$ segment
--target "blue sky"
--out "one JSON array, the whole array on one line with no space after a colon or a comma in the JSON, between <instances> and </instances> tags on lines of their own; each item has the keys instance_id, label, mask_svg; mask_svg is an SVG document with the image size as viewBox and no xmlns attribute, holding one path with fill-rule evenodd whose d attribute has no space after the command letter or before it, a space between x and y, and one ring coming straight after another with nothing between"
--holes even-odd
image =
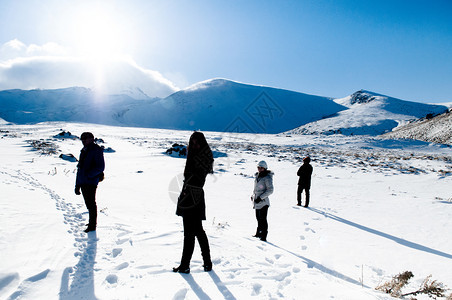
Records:
<instances>
[{"instance_id":1,"label":"blue sky","mask_svg":"<svg viewBox=\"0 0 452 300\"><path fill-rule=\"evenodd\" d=\"M360 89L365 89L403 99L422 102L452 102L452 1L387 0L371 1L364 0L234 1L227 1L77 0L5 0L0 2L0 66L9 60L9 73L0 73L1 80L8 82L12 66L17 67L17 58L48 55L76 57L80 56L102 58L124 55L143 73L155 72L159 74L159 81L181 89L202 80L220 77L247 83L277 87L305 93L331 97L344 97ZM35 86L41 83L38 79L31 80ZM48 87L48 82L41 87Z\"/></svg>"}]
</instances>

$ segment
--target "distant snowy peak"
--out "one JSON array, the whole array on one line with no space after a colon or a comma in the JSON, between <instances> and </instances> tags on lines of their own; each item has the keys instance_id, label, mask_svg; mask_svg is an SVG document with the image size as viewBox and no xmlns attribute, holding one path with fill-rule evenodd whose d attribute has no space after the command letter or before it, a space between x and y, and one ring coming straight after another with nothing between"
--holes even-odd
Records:
<instances>
[{"instance_id":1,"label":"distant snowy peak","mask_svg":"<svg viewBox=\"0 0 452 300\"><path fill-rule=\"evenodd\" d=\"M222 86L228 85L232 83L234 83L234 81L229 80L221 78L213 78L215 79L211 79L199 82L192 85L185 89L182 90L187 91L192 91L196 90L205 89Z\"/></svg>"},{"instance_id":2,"label":"distant snowy peak","mask_svg":"<svg viewBox=\"0 0 452 300\"><path fill-rule=\"evenodd\" d=\"M139 100L145 100L152 99L152 97L151 97L144 92L141 88L137 87L128 87L128 88L120 90L117 94L124 95L126 95L134 99Z\"/></svg>"},{"instance_id":3,"label":"distant snowy peak","mask_svg":"<svg viewBox=\"0 0 452 300\"><path fill-rule=\"evenodd\" d=\"M289 131L292 134L333 134L356 135L380 135L389 132L398 126L402 125L414 120L428 116L432 116L443 113L447 110L447 106L420 103L402 100L378 94L370 91L360 90L347 97L334 100L334 102L348 108L347 110L341 111L327 118L310 123Z\"/></svg>"},{"instance_id":4,"label":"distant snowy peak","mask_svg":"<svg viewBox=\"0 0 452 300\"><path fill-rule=\"evenodd\" d=\"M192 91L205 89L216 88L225 88L237 86L243 86L259 88L273 88L271 87L261 85L245 83L228 79L222 78L214 78L212 79L211 79L199 82L192 85L187 88L182 90L183 91ZM277 89L279 88L274 88Z\"/></svg>"},{"instance_id":5,"label":"distant snowy peak","mask_svg":"<svg viewBox=\"0 0 452 300\"><path fill-rule=\"evenodd\" d=\"M356 92L351 95L344 98L336 99L334 101L339 104L350 108L354 105L359 104L365 104L376 101L377 100L384 101L388 97L381 95L369 91L363 90L361 90Z\"/></svg>"}]
</instances>

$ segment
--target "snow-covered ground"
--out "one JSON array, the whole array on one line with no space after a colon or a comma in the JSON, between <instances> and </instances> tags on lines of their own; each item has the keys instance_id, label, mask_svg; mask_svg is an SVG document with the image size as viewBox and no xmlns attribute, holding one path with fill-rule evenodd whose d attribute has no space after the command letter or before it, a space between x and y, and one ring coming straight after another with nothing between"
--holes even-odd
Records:
<instances>
[{"instance_id":1,"label":"snow-covered ground","mask_svg":"<svg viewBox=\"0 0 452 300\"><path fill-rule=\"evenodd\" d=\"M449 235L452 224L452 148L422 142L385 140L365 137L260 135L204 132L216 155L215 174L208 177L206 185L207 219L204 226L209 238L214 266L212 272L203 272L200 251L197 245L188 276L174 273L170 270L180 262L183 235L181 218L175 216L175 204L185 159L163 154L174 143L186 143L191 132L66 123L45 123L33 125L0 125L0 299L294 299L390 299L374 288L402 271L412 271L415 276L406 290L414 291L429 274L452 289L452 240ZM54 137L63 130L78 136L84 131L91 131L113 150L105 153L106 164L105 179L98 187L98 231L88 234L83 233L88 215L82 197L73 194L76 163L59 158L60 154L80 155L81 142L76 139ZM256 223L250 199L257 162L264 158L274 173L275 192L270 198L268 243L253 239ZM310 208L296 207L296 172L304 155L311 155L314 169ZM56 154L43 154L56 149Z\"/></svg>"}]
</instances>

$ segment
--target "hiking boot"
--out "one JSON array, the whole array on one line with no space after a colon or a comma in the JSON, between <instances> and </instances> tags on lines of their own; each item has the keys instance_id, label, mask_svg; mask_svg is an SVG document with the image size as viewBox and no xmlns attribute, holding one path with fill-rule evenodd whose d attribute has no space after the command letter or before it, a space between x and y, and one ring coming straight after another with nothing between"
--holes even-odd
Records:
<instances>
[{"instance_id":1,"label":"hiking boot","mask_svg":"<svg viewBox=\"0 0 452 300\"><path fill-rule=\"evenodd\" d=\"M190 273L190 269L189 267L177 266L179 267L174 267L173 270L173 272L180 273L188 274Z\"/></svg>"},{"instance_id":2,"label":"hiking boot","mask_svg":"<svg viewBox=\"0 0 452 300\"><path fill-rule=\"evenodd\" d=\"M203 267L205 272L208 272L212 270L212 265L211 263L209 264L204 264Z\"/></svg>"},{"instance_id":3,"label":"hiking boot","mask_svg":"<svg viewBox=\"0 0 452 300\"><path fill-rule=\"evenodd\" d=\"M91 228L89 227L85 229L84 232L86 233L91 232L96 230L96 228Z\"/></svg>"}]
</instances>

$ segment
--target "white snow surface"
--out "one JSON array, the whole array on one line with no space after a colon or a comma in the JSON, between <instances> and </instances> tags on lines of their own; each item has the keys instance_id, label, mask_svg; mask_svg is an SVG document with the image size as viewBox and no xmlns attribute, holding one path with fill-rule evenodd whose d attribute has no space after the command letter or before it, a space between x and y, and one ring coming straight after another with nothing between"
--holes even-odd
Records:
<instances>
[{"instance_id":1,"label":"white snow surface","mask_svg":"<svg viewBox=\"0 0 452 300\"><path fill-rule=\"evenodd\" d=\"M447 105L437 105L420 103L402 100L386 96L368 91L362 90L344 98L333 100L337 103L348 108L347 110L340 111L336 114L324 119L303 125L287 132L291 134L335 134L337 133L347 135L379 135L390 131L397 127L417 119L422 118L429 114L435 115L447 111Z\"/></svg>"},{"instance_id":2,"label":"white snow surface","mask_svg":"<svg viewBox=\"0 0 452 300\"><path fill-rule=\"evenodd\" d=\"M415 275L406 291L414 291L428 275L452 288L452 240L449 233L452 223L452 155L451 148L422 142L385 140L370 137L265 135L204 132L216 156L214 175L209 175L205 187L208 220L203 222L210 243L213 265L212 272L203 272L200 250L196 245L189 275L173 273L171 269L179 264L182 250L183 231L181 218L175 215L175 200L179 192L185 160L163 154L173 143L186 144L192 132L107 126L61 122L30 125L0 125L0 299L391 299L374 288L399 273L409 270ZM105 154L106 165L105 180L98 185L97 200L99 213L97 232L83 233L88 215L82 197L74 194L76 163L59 158L59 154L74 154L77 158L82 145L78 139L54 138L63 130L78 136L85 131L91 131L114 151ZM257 223L250 199L257 162L264 159L274 173L275 192L270 198L268 243L252 238ZM305 154L311 156L314 169L310 208L296 207L297 171ZM30 144L43 146L37 151Z\"/></svg>"}]
</instances>

